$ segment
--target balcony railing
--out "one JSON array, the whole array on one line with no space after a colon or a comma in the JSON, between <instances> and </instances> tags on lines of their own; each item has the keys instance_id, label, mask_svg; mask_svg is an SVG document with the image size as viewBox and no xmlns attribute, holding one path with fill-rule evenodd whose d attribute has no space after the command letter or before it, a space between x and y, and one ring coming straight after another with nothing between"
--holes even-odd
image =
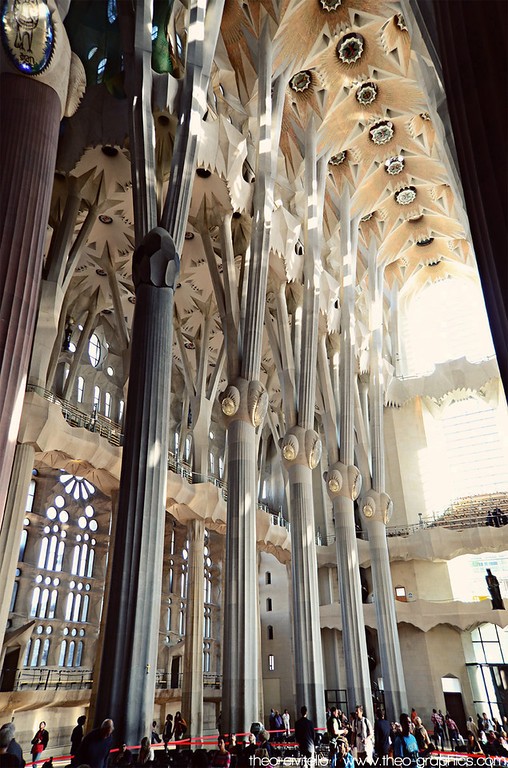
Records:
<instances>
[{"instance_id":1,"label":"balcony railing","mask_svg":"<svg viewBox=\"0 0 508 768\"><path fill-rule=\"evenodd\" d=\"M41 668L23 668L15 671L15 675L14 690L20 690L33 689L37 690L56 689L65 689L63 690L90 688L92 687L92 670L86 669L56 669L43 667ZM4 677L9 676L10 670L4 670Z\"/></svg>"},{"instance_id":2,"label":"balcony railing","mask_svg":"<svg viewBox=\"0 0 508 768\"><path fill-rule=\"evenodd\" d=\"M64 418L72 427L80 427L99 434L115 446L123 446L123 434L121 425L95 412L91 414L81 411L73 404L59 397L54 393L41 387L31 384L27 384L26 392L34 392L50 402L59 405ZM224 500L227 501L227 484L220 478L214 475L198 475L192 471L192 467L187 463L179 461L173 452L168 452L168 469L178 474L190 483L197 482L208 482L220 489ZM257 507L271 516L273 525L284 526L289 532L290 528L289 521L285 519L283 515L269 508L267 504L259 502Z\"/></svg>"}]
</instances>

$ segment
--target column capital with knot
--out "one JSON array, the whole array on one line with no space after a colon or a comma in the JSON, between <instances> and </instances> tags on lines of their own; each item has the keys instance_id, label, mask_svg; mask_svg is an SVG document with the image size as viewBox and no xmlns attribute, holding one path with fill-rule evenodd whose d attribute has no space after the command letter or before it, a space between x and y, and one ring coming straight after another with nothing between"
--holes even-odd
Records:
<instances>
[{"instance_id":1,"label":"column capital with knot","mask_svg":"<svg viewBox=\"0 0 508 768\"><path fill-rule=\"evenodd\" d=\"M361 491L362 483L362 476L359 469L354 465L346 465L339 461L330 466L323 475L326 485L329 498L333 501L339 497L344 497L355 501L358 497Z\"/></svg>"},{"instance_id":2,"label":"column capital with knot","mask_svg":"<svg viewBox=\"0 0 508 768\"><path fill-rule=\"evenodd\" d=\"M241 420L257 428L263 424L268 408L268 394L263 384L256 380L248 381L242 378L238 378L233 382L228 384L225 390L219 395L219 399L226 428L232 421Z\"/></svg>"},{"instance_id":3,"label":"column capital with knot","mask_svg":"<svg viewBox=\"0 0 508 768\"><path fill-rule=\"evenodd\" d=\"M151 285L155 287L162 287L174 288L175 282L179 274L180 262L173 240L167 231L159 226L149 232L143 239L141 243L135 250L133 258L133 281L136 289L142 284Z\"/></svg>"},{"instance_id":4,"label":"column capital with knot","mask_svg":"<svg viewBox=\"0 0 508 768\"><path fill-rule=\"evenodd\" d=\"M306 429L297 425L288 430L284 436L279 440L283 465L288 471L291 466L298 464L310 467L310 469L316 468L321 460L322 450L322 443L316 431L312 429Z\"/></svg>"},{"instance_id":5,"label":"column capital with knot","mask_svg":"<svg viewBox=\"0 0 508 768\"><path fill-rule=\"evenodd\" d=\"M390 497L384 492L379 492L369 488L362 497L360 504L360 509L363 519L367 521L377 521L387 525L392 516L393 508L393 503Z\"/></svg>"}]
</instances>

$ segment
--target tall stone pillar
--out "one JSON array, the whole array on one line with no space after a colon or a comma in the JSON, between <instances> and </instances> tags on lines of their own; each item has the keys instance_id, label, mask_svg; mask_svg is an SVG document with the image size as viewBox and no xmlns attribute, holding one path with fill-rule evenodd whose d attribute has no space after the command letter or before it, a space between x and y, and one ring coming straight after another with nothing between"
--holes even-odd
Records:
<instances>
[{"instance_id":1,"label":"tall stone pillar","mask_svg":"<svg viewBox=\"0 0 508 768\"><path fill-rule=\"evenodd\" d=\"M179 259L170 236L160 227L149 232L135 252L133 260L133 277L136 293L136 304L132 333L132 351L119 498L109 601L94 723L99 724L106 716L114 719L118 740L135 745L150 732L154 701L160 616L167 473L174 285L179 271Z\"/></svg>"},{"instance_id":2,"label":"tall stone pillar","mask_svg":"<svg viewBox=\"0 0 508 768\"><path fill-rule=\"evenodd\" d=\"M3 7L3 33L0 49L0 90L2 102L2 118L0 122L0 287L0 457L0 523L4 512L20 419L38 304L43 254L55 166L60 121L66 109L71 54L66 34L57 9L51 13L45 2L37 5L37 23L31 31L31 53L26 57L24 49L16 46L16 36L19 32L15 16L14 3L10 0Z\"/></svg>"},{"instance_id":3,"label":"tall stone pillar","mask_svg":"<svg viewBox=\"0 0 508 768\"><path fill-rule=\"evenodd\" d=\"M334 385L329 374L326 378L328 397L332 402L335 412L339 414L340 460L333 460L337 454L335 447L331 445L329 452L332 462L324 477L333 507L342 622L342 634L349 708L362 703L369 719L373 719L371 689L364 621L359 563L354 514L354 501L359 497L363 478L354 463L355 432L354 427L355 323L355 304L357 229L357 221L351 221L349 194L346 189L340 202L341 237L340 248L343 267L342 306L340 356L334 354ZM337 394L337 377L340 383Z\"/></svg>"},{"instance_id":4,"label":"tall stone pillar","mask_svg":"<svg viewBox=\"0 0 508 768\"><path fill-rule=\"evenodd\" d=\"M339 461L330 468L325 477L329 496L333 505L333 514L335 522L335 532L342 624L342 633L349 710L358 704L363 704L367 715L371 719L373 715L371 688L364 620L357 544L354 517L354 501L358 496L361 486L361 476L358 469L353 465L346 466Z\"/></svg>"},{"instance_id":5,"label":"tall stone pillar","mask_svg":"<svg viewBox=\"0 0 508 768\"><path fill-rule=\"evenodd\" d=\"M183 669L182 696L182 713L189 726L188 735L200 737L203 733L203 640L204 618L204 544L205 522L200 519L193 519L188 523L187 530L189 545L188 572L187 608L186 617L185 650Z\"/></svg>"},{"instance_id":6,"label":"tall stone pillar","mask_svg":"<svg viewBox=\"0 0 508 768\"><path fill-rule=\"evenodd\" d=\"M291 504L291 536L293 600L293 637L295 657L295 680L297 709L305 705L317 727L323 727L325 718L323 669L318 590L318 577L312 490L312 471L318 466L321 455L321 444L316 432L311 429L306 430L301 427L292 427L281 441L283 463L288 472Z\"/></svg>"},{"instance_id":7,"label":"tall stone pillar","mask_svg":"<svg viewBox=\"0 0 508 768\"><path fill-rule=\"evenodd\" d=\"M31 445L23 444L17 444L15 451L3 524L0 533L0 593L4 596L0 604L0 669L3 661L3 652L2 648L9 611L10 600L15 579L15 573L19 555L20 542L25 514L27 495L34 465L35 450Z\"/></svg>"},{"instance_id":8,"label":"tall stone pillar","mask_svg":"<svg viewBox=\"0 0 508 768\"><path fill-rule=\"evenodd\" d=\"M38 303L44 245L56 156L61 107L59 96L51 87L22 76L4 72L0 77L0 90L2 94L2 119L0 123L0 165L2 172L0 211L0 281L1 288L0 307L0 454L3 458L0 467L0 519L4 508L16 443Z\"/></svg>"},{"instance_id":9,"label":"tall stone pillar","mask_svg":"<svg viewBox=\"0 0 508 768\"><path fill-rule=\"evenodd\" d=\"M383 420L384 416L382 365L383 322L382 317L382 269L376 265L376 251L372 245L369 252L369 265L371 300L371 329L369 406L372 461L372 489L366 492L361 503L361 511L367 527L371 557L371 567L378 632L378 645L380 654L387 718L398 719L401 712L407 712L407 699L395 610L395 604L386 537L386 525L391 517L393 506L391 499L385 492L385 465Z\"/></svg>"},{"instance_id":10,"label":"tall stone pillar","mask_svg":"<svg viewBox=\"0 0 508 768\"><path fill-rule=\"evenodd\" d=\"M242 733L259 717L258 660L259 653L258 638L256 525L257 503L257 450L256 428L263 423L269 399L260 382L238 379L227 387L222 398L221 405L228 430L228 520L225 567L225 636L228 648L223 650L223 729L230 733Z\"/></svg>"}]
</instances>

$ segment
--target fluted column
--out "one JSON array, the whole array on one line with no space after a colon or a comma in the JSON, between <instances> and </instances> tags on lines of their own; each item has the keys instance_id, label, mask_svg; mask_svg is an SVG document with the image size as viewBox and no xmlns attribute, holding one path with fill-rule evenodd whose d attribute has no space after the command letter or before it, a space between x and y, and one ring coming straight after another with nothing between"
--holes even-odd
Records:
<instances>
[{"instance_id":1,"label":"fluted column","mask_svg":"<svg viewBox=\"0 0 508 768\"><path fill-rule=\"evenodd\" d=\"M84 78L83 65L73 59L65 30L57 8L50 9L43 3L37 5L36 23L32 31L30 56L15 43L19 33L14 2L4 3L2 14L3 37L0 49L0 87L2 110L0 125L0 291L0 523L3 516L19 425L38 304L43 255L56 159L60 122L63 115L70 116L79 102L80 73ZM69 88L69 74L73 70L73 86Z\"/></svg>"},{"instance_id":2,"label":"fluted column","mask_svg":"<svg viewBox=\"0 0 508 768\"><path fill-rule=\"evenodd\" d=\"M16 446L5 511L4 521L0 533L0 593L4 596L0 603L0 669L4 655L2 649L6 625L9 613L10 600L15 579L15 573L19 555L21 535L23 528L28 490L34 464L35 449L30 445L22 444Z\"/></svg>"},{"instance_id":3,"label":"fluted column","mask_svg":"<svg viewBox=\"0 0 508 768\"><path fill-rule=\"evenodd\" d=\"M304 704L317 727L323 727L325 718L323 667L319 607L318 576L313 512L312 471L318 466L321 456L321 443L316 431L296 426L288 431L281 442L282 460L288 472L291 506L291 523L293 634L295 658L295 683L297 709Z\"/></svg>"},{"instance_id":4,"label":"fluted column","mask_svg":"<svg viewBox=\"0 0 508 768\"><path fill-rule=\"evenodd\" d=\"M173 291L179 268L179 260L172 241L165 230L158 227L149 233L134 253L133 276L136 293L136 303L132 333L132 351L116 532L109 601L95 715L96 725L106 717L114 718L118 740L135 745L148 733L153 713L160 615L166 495L172 340Z\"/></svg>"},{"instance_id":5,"label":"fluted column","mask_svg":"<svg viewBox=\"0 0 508 768\"><path fill-rule=\"evenodd\" d=\"M200 737L203 732L203 639L204 617L204 541L205 525L202 519L193 519L188 524L187 529L189 544L187 604L186 619L185 650L183 672L182 695L182 713L189 726L188 735Z\"/></svg>"},{"instance_id":6,"label":"fluted column","mask_svg":"<svg viewBox=\"0 0 508 768\"><path fill-rule=\"evenodd\" d=\"M225 635L228 645L223 650L223 728L227 732L244 732L250 723L259 719L258 662L259 651L258 638L256 524L257 502L257 449L256 428L262 424L266 414L268 398L260 382L248 382L244 379L237 379L234 384L228 386L222 398L221 406L228 430L228 527L226 543L225 578Z\"/></svg>"},{"instance_id":7,"label":"fluted column","mask_svg":"<svg viewBox=\"0 0 508 768\"><path fill-rule=\"evenodd\" d=\"M335 532L342 624L342 633L349 709L362 702L370 720L372 716L371 705L371 688L364 620L357 543L354 520L354 501L358 496L361 486L361 476L358 469L353 465L346 466L340 462L336 462L325 475L328 493L333 505L333 512L335 523Z\"/></svg>"},{"instance_id":8,"label":"fluted column","mask_svg":"<svg viewBox=\"0 0 508 768\"><path fill-rule=\"evenodd\" d=\"M355 297L357 249L357 221L351 221L349 194L346 189L340 202L341 233L340 250L343 267L341 339L339 356L334 354L334 381L339 377L340 385L336 409L340 416L340 460L332 464L325 476L328 493L333 505L342 621L342 632L349 706L363 704L369 719L373 719L371 689L363 611L362 596L354 513L354 502L360 493L362 482L361 474L354 464L354 446L355 442L354 419L355 332Z\"/></svg>"},{"instance_id":9,"label":"fluted column","mask_svg":"<svg viewBox=\"0 0 508 768\"><path fill-rule=\"evenodd\" d=\"M378 632L378 642L383 680L385 701L388 718L398 718L401 712L406 711L408 705L397 626L393 588L386 535L386 525L391 517L393 506L391 499L385 492L384 419L382 364L383 324L382 315L382 269L376 265L376 252L372 245L369 255L369 265L371 300L371 329L369 406L372 461L372 489L367 491L361 503L361 511L367 527L371 557L371 567Z\"/></svg>"},{"instance_id":10,"label":"fluted column","mask_svg":"<svg viewBox=\"0 0 508 768\"><path fill-rule=\"evenodd\" d=\"M61 113L61 104L57 93L50 87L25 77L4 72L0 77L0 89L2 101L2 118L0 122L0 165L2 179L0 209L0 283L2 287L0 301L0 457L0 521L5 504L16 443L38 304L44 242L49 211Z\"/></svg>"}]
</instances>

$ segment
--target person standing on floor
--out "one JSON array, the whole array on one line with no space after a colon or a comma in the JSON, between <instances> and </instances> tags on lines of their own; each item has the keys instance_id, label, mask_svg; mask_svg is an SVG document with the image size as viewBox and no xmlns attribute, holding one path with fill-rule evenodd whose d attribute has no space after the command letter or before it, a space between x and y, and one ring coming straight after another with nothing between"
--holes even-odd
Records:
<instances>
[{"instance_id":1,"label":"person standing on floor","mask_svg":"<svg viewBox=\"0 0 508 768\"><path fill-rule=\"evenodd\" d=\"M301 716L295 723L295 737L301 756L309 760L314 757L315 745L316 738L315 733L315 728L313 723L307 716L307 706L301 706Z\"/></svg>"},{"instance_id":2,"label":"person standing on floor","mask_svg":"<svg viewBox=\"0 0 508 768\"><path fill-rule=\"evenodd\" d=\"M42 754L42 753L47 747L49 739L49 733L46 729L46 721L40 721L39 728L31 742L32 747L31 750L32 760L35 765Z\"/></svg>"}]
</instances>

